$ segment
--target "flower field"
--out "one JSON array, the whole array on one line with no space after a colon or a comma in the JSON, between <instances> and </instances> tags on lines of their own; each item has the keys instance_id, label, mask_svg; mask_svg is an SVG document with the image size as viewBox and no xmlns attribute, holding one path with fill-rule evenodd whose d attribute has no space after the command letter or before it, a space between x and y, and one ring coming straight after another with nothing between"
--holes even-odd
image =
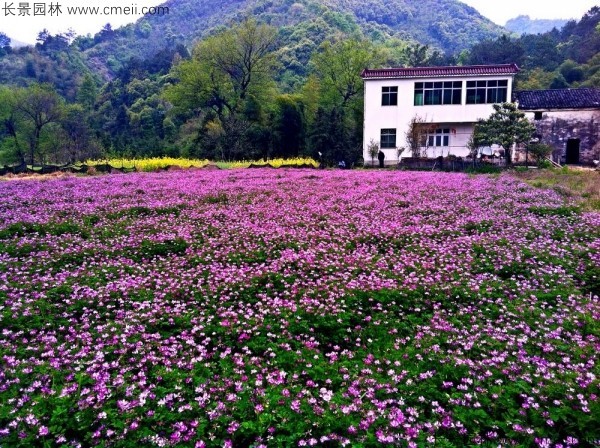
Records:
<instances>
[{"instance_id":1,"label":"flower field","mask_svg":"<svg viewBox=\"0 0 600 448\"><path fill-rule=\"evenodd\" d=\"M550 190L535 189L506 175L494 177L425 172L260 170L182 171L0 183L0 446L171 446L196 447L385 446L437 447L494 446L584 447L600 445L599 361L600 341L600 213L583 213Z\"/></svg>"}]
</instances>

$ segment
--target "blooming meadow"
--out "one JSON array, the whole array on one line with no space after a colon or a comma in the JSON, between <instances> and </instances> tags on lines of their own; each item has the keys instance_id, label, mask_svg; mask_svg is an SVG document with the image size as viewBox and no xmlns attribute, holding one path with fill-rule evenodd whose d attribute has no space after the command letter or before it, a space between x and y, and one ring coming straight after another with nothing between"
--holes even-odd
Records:
<instances>
[{"instance_id":1,"label":"blooming meadow","mask_svg":"<svg viewBox=\"0 0 600 448\"><path fill-rule=\"evenodd\" d=\"M0 446L107 446L262 447L317 446L500 446L579 447L600 445L599 367L600 333L600 213L583 213L549 190L534 189L508 176L488 177L461 174L357 171L256 170L236 171L184 171L0 183Z\"/></svg>"}]
</instances>

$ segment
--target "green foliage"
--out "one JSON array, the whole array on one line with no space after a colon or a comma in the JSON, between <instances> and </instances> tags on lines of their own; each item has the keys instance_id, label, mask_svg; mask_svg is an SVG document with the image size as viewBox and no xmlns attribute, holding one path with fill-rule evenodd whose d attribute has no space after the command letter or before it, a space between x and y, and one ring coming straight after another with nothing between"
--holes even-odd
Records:
<instances>
[{"instance_id":1,"label":"green foliage","mask_svg":"<svg viewBox=\"0 0 600 448\"><path fill-rule=\"evenodd\" d=\"M484 120L480 120L477 124L475 133L479 142L488 145L496 144L502 147L505 152L505 157L507 165L512 165L512 146L529 143L536 129L525 116L523 112L519 111L516 104L505 102L505 103L493 105L494 111L488 119Z\"/></svg>"},{"instance_id":2,"label":"green foliage","mask_svg":"<svg viewBox=\"0 0 600 448\"><path fill-rule=\"evenodd\" d=\"M377 142L372 139L371 139L368 145L367 150L367 151L372 162L372 166L375 166L375 157L376 159L380 150L379 143L380 142Z\"/></svg>"},{"instance_id":3,"label":"green foliage","mask_svg":"<svg viewBox=\"0 0 600 448\"><path fill-rule=\"evenodd\" d=\"M547 168L547 166L541 166L544 165L550 164L546 159L553 153L553 148L547 144L539 143L534 143L527 146L528 153L532 155L537 162L540 168Z\"/></svg>"},{"instance_id":4,"label":"green foliage","mask_svg":"<svg viewBox=\"0 0 600 448\"><path fill-rule=\"evenodd\" d=\"M577 87L581 85L588 86L600 86L598 74L600 46L600 34L596 29L600 23L600 7L594 6L578 21L568 21L561 30L549 29L539 34L524 34L518 37L503 36L496 39L483 40L472 47L464 62L469 64L513 62L519 65L523 70L516 78L518 89L539 89Z\"/></svg>"},{"instance_id":5,"label":"green foliage","mask_svg":"<svg viewBox=\"0 0 600 448\"><path fill-rule=\"evenodd\" d=\"M331 106L344 108L351 105L362 98L363 84L361 73L364 68L381 64L382 60L380 52L369 42L365 40L343 40L332 44L328 42L324 43L319 52L314 54L311 62L314 66L316 74L321 84L321 93L325 100Z\"/></svg>"},{"instance_id":6,"label":"green foliage","mask_svg":"<svg viewBox=\"0 0 600 448\"><path fill-rule=\"evenodd\" d=\"M36 160L43 162L47 157L48 151L54 149L55 135L55 126L59 124L63 116L64 110L64 101L49 84L34 84L27 88L4 92L4 95L15 95L4 109L5 120L4 125L6 133L12 141L12 147L19 162L24 163L26 159L29 164L34 165Z\"/></svg>"},{"instance_id":7,"label":"green foliage","mask_svg":"<svg viewBox=\"0 0 600 448\"><path fill-rule=\"evenodd\" d=\"M558 207L533 207L529 208L529 212L539 216L549 216L566 217L570 217L579 213L579 209L577 207L567 206L562 206Z\"/></svg>"}]
</instances>

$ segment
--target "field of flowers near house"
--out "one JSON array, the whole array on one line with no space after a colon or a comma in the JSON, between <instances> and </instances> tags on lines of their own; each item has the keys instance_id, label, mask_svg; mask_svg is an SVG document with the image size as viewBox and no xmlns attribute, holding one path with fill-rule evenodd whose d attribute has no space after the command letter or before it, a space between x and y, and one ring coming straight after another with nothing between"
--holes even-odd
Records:
<instances>
[{"instance_id":1,"label":"field of flowers near house","mask_svg":"<svg viewBox=\"0 0 600 448\"><path fill-rule=\"evenodd\" d=\"M600 214L579 212L553 191L536 189L507 176L492 177L424 172L261 170L236 171L185 171L0 183L0 446L93 446L278 447L301 446L498 446L583 447L600 445Z\"/></svg>"}]
</instances>

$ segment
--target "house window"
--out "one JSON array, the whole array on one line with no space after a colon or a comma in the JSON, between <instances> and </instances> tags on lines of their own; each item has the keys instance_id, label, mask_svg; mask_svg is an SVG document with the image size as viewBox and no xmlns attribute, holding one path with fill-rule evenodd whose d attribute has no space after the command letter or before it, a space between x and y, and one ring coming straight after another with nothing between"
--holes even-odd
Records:
<instances>
[{"instance_id":1,"label":"house window","mask_svg":"<svg viewBox=\"0 0 600 448\"><path fill-rule=\"evenodd\" d=\"M539 121L537 120L542 120L543 116L542 112L538 111L537 111L535 112L534 113L534 120Z\"/></svg>"},{"instance_id":2,"label":"house window","mask_svg":"<svg viewBox=\"0 0 600 448\"><path fill-rule=\"evenodd\" d=\"M449 141L450 129L446 128L442 129L438 129L432 134L428 134L427 145L429 147L449 147Z\"/></svg>"},{"instance_id":3,"label":"house window","mask_svg":"<svg viewBox=\"0 0 600 448\"><path fill-rule=\"evenodd\" d=\"M380 144L380 148L396 148L396 129L381 129Z\"/></svg>"},{"instance_id":4,"label":"house window","mask_svg":"<svg viewBox=\"0 0 600 448\"><path fill-rule=\"evenodd\" d=\"M398 86L394 87L382 87L382 106L396 106L398 99Z\"/></svg>"},{"instance_id":5,"label":"house window","mask_svg":"<svg viewBox=\"0 0 600 448\"><path fill-rule=\"evenodd\" d=\"M467 81L467 95L466 104L489 104L505 102L507 100L508 80L484 80L482 81Z\"/></svg>"},{"instance_id":6,"label":"house window","mask_svg":"<svg viewBox=\"0 0 600 448\"><path fill-rule=\"evenodd\" d=\"M447 81L445 82L419 82L415 83L414 98L414 105L418 106L425 105L437 105L462 104L462 81Z\"/></svg>"}]
</instances>

